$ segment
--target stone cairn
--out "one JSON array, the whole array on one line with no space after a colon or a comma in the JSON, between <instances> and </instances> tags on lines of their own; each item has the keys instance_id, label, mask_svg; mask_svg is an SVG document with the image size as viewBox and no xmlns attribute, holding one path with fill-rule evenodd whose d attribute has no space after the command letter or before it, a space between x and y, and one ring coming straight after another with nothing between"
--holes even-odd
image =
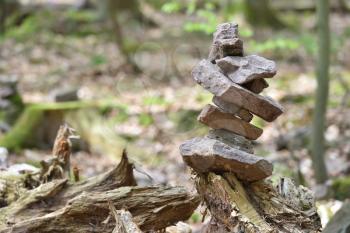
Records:
<instances>
[{"instance_id":1,"label":"stone cairn","mask_svg":"<svg viewBox=\"0 0 350 233\"><path fill-rule=\"evenodd\" d=\"M205 89L214 95L212 101L215 105L209 104L205 106L198 117L198 121L212 128L207 136L195 138L184 142L180 147L180 152L186 164L192 168L195 175L196 186L211 214L211 219L206 232L273 232L277 229L283 232L318 232L320 225L316 211L312 194L304 187L297 187L285 177L276 189L270 182L263 180L272 175L273 165L267 160L254 154L252 142L261 136L263 130L251 124L253 114L269 122L273 121L284 112L282 106L270 98L259 94L269 86L264 78L272 78L276 73L276 67L275 62L256 55L244 56L243 47L243 42L238 36L238 25L233 23L225 23L219 25L213 37L213 42L208 58L201 61L195 66L192 72L193 79ZM305 209L311 211L306 215L301 215ZM284 226L280 225L282 220L289 220ZM300 228L300 221L308 225ZM276 203L270 203L272 199Z\"/></svg>"}]
</instances>

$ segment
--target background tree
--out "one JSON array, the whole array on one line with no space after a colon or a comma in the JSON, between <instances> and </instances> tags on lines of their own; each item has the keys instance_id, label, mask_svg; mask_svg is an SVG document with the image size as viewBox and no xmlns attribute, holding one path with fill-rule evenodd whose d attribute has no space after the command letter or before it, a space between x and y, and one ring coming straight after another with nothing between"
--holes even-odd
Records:
<instances>
[{"instance_id":1,"label":"background tree","mask_svg":"<svg viewBox=\"0 0 350 233\"><path fill-rule=\"evenodd\" d=\"M329 76L330 44L329 21L329 0L317 0L317 12L318 34L318 55L316 71L317 79L316 101L315 106L313 125L312 155L312 157L316 182L320 184L325 182L328 178L325 162L325 140L324 138L325 124L329 87Z\"/></svg>"},{"instance_id":2,"label":"background tree","mask_svg":"<svg viewBox=\"0 0 350 233\"><path fill-rule=\"evenodd\" d=\"M247 20L251 25L256 26L265 26L272 27L276 29L280 29L286 26L284 24L277 16L276 13L271 7L269 3L269 0L258 0L260 1L252 0L245 0L245 16Z\"/></svg>"}]
</instances>

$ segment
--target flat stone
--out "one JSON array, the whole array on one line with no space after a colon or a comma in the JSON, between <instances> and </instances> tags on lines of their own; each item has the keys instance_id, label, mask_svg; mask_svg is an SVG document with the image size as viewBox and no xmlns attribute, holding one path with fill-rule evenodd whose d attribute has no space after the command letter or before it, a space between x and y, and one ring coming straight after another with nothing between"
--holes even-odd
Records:
<instances>
[{"instance_id":1,"label":"flat stone","mask_svg":"<svg viewBox=\"0 0 350 233\"><path fill-rule=\"evenodd\" d=\"M276 67L275 62L256 55L250 55L245 57L233 56L227 56L218 60L216 60L216 64L220 67L224 74L228 76L230 80L237 84L244 84L256 79L269 78L273 77L276 73Z\"/></svg>"},{"instance_id":2,"label":"flat stone","mask_svg":"<svg viewBox=\"0 0 350 233\"><path fill-rule=\"evenodd\" d=\"M243 56L243 43L241 39L237 38L234 38L230 39L219 39L213 42L208 58L213 64L218 59L219 59L223 58L227 56Z\"/></svg>"},{"instance_id":3,"label":"flat stone","mask_svg":"<svg viewBox=\"0 0 350 233\"><path fill-rule=\"evenodd\" d=\"M212 172L234 172L238 178L245 181L258 181L270 176L272 173L273 167L271 163L263 158L245 152L234 148L226 144L215 139L206 137L202 138L194 138L183 143L180 147L180 152L186 164L191 167L197 172L201 173Z\"/></svg>"},{"instance_id":4,"label":"flat stone","mask_svg":"<svg viewBox=\"0 0 350 233\"><path fill-rule=\"evenodd\" d=\"M262 135L263 130L238 118L231 114L223 112L218 108L212 105L208 104L204 108L198 117L198 121L214 129L224 129L237 134L245 137L252 140L255 140Z\"/></svg>"},{"instance_id":5,"label":"flat stone","mask_svg":"<svg viewBox=\"0 0 350 233\"><path fill-rule=\"evenodd\" d=\"M265 88L269 87L269 85L265 79L257 79L242 85L242 86L247 89L257 94L261 93Z\"/></svg>"},{"instance_id":6,"label":"flat stone","mask_svg":"<svg viewBox=\"0 0 350 233\"><path fill-rule=\"evenodd\" d=\"M207 60L203 60L197 64L192 72L193 79L204 88L216 96L219 97L225 101L232 103L247 110L252 113L270 122L274 120L283 113L283 108L276 102L268 98L261 96L250 91L234 83L228 79L225 75L220 72L218 67Z\"/></svg>"},{"instance_id":7,"label":"flat stone","mask_svg":"<svg viewBox=\"0 0 350 233\"><path fill-rule=\"evenodd\" d=\"M249 140L244 137L226 130L222 129L211 129L208 134L207 137L209 138L218 140L230 146L239 150L241 150L251 154L254 154L253 143Z\"/></svg>"},{"instance_id":8,"label":"flat stone","mask_svg":"<svg viewBox=\"0 0 350 233\"><path fill-rule=\"evenodd\" d=\"M243 120L247 122L249 122L252 120L253 116L250 112L245 109L242 108L237 106L237 105L227 102L218 97L214 96L212 100L215 105L225 112L236 115Z\"/></svg>"}]
</instances>

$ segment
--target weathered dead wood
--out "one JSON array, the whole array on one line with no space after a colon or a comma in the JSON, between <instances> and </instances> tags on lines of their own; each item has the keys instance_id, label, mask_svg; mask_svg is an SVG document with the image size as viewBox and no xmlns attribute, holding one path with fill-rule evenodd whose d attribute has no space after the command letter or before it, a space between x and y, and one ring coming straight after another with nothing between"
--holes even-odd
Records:
<instances>
[{"instance_id":1,"label":"weathered dead wood","mask_svg":"<svg viewBox=\"0 0 350 233\"><path fill-rule=\"evenodd\" d=\"M197 175L196 184L198 190L209 209L213 217L210 223L207 227L206 232L244 232L249 233L264 232L320 232L321 226L320 220L317 214L312 196L306 189L301 187L297 188L290 183L288 188L280 188L279 191L269 181L265 180L252 183L243 183L237 180L235 176L231 173L226 173L222 176L212 173L204 175Z\"/></svg>"},{"instance_id":2,"label":"weathered dead wood","mask_svg":"<svg viewBox=\"0 0 350 233\"><path fill-rule=\"evenodd\" d=\"M116 209L128 209L133 216L135 223L144 231L158 230L162 229L179 221L188 219L199 203L198 196L188 194L184 188L178 187L123 187L105 192L84 192L69 201L65 207L40 217L30 218L12 225L0 228L0 232L5 233L10 232L14 233L18 232L78 232L110 232L114 229L115 223L103 224L103 221L110 215L109 203L112 203Z\"/></svg>"},{"instance_id":3,"label":"weathered dead wood","mask_svg":"<svg viewBox=\"0 0 350 233\"><path fill-rule=\"evenodd\" d=\"M90 192L97 191L101 192L110 190L124 186L133 186L137 184L133 175L133 164L129 162L125 151L118 166L105 173L77 183L71 183L66 180L67 179L55 180L46 184L43 184L37 188L29 191L23 195L23 197L18 199L17 201L6 207L1 209L0 220L0 226L7 222L20 221L24 220L33 216L41 216L63 207L73 198L83 192ZM45 201L44 205L41 200ZM32 208L27 208L29 206Z\"/></svg>"},{"instance_id":4,"label":"weathered dead wood","mask_svg":"<svg viewBox=\"0 0 350 233\"><path fill-rule=\"evenodd\" d=\"M110 202L109 207L115 219L116 225L112 233L142 233L142 232L139 228L133 221L131 213L129 211L125 211L124 209L118 211L113 205Z\"/></svg>"},{"instance_id":5,"label":"weathered dead wood","mask_svg":"<svg viewBox=\"0 0 350 233\"><path fill-rule=\"evenodd\" d=\"M199 204L199 197L188 193L184 188L178 187L135 187L136 183L133 173L133 164L129 162L125 150L118 166L105 173L77 183L71 183L66 179L53 179L52 181L45 183L34 189L22 193L19 199L7 206L1 209L0 216L0 232L95 232L112 232L116 225L114 220L104 225L105 220L110 216L110 203L117 209L126 209L134 216L133 220L141 229L146 231L162 229L179 221L188 219ZM125 220L124 215L119 216Z\"/></svg>"}]
</instances>

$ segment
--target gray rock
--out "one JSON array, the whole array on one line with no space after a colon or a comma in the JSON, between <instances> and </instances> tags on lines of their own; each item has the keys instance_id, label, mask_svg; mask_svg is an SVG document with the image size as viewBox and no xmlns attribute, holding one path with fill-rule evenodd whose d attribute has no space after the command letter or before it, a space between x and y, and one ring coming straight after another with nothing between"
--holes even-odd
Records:
<instances>
[{"instance_id":1,"label":"gray rock","mask_svg":"<svg viewBox=\"0 0 350 233\"><path fill-rule=\"evenodd\" d=\"M252 81L251 81L243 85L242 86L247 89L253 92L254 93L258 94L262 92L265 88L269 87L269 85L265 79L257 79Z\"/></svg>"},{"instance_id":2,"label":"gray rock","mask_svg":"<svg viewBox=\"0 0 350 233\"><path fill-rule=\"evenodd\" d=\"M230 146L239 150L241 150L254 155L254 151L252 142L244 137L231 132L223 129L211 129L208 134L207 137L209 138L218 140Z\"/></svg>"},{"instance_id":3,"label":"gray rock","mask_svg":"<svg viewBox=\"0 0 350 233\"><path fill-rule=\"evenodd\" d=\"M237 134L245 137L252 140L255 140L262 135L263 130L238 118L231 114L223 112L218 108L212 105L207 104L198 117L198 121L214 129L224 129Z\"/></svg>"},{"instance_id":4,"label":"gray rock","mask_svg":"<svg viewBox=\"0 0 350 233\"><path fill-rule=\"evenodd\" d=\"M234 23L230 22L232 23L227 23L219 24L216 28L216 30L213 35L213 40L214 42L219 39L228 39L237 38L238 36L238 24Z\"/></svg>"},{"instance_id":5,"label":"gray rock","mask_svg":"<svg viewBox=\"0 0 350 233\"><path fill-rule=\"evenodd\" d=\"M78 96L78 90L74 88L59 88L61 89L56 89L51 92L50 95L53 100L53 101L58 102L77 101L79 99Z\"/></svg>"},{"instance_id":6,"label":"gray rock","mask_svg":"<svg viewBox=\"0 0 350 233\"><path fill-rule=\"evenodd\" d=\"M275 62L256 55L251 55L243 57L233 56L228 56L218 60L216 62L223 72L225 74L230 78L230 80L237 84L244 84L257 79L268 78L273 77L276 73L276 67Z\"/></svg>"},{"instance_id":7,"label":"gray rock","mask_svg":"<svg viewBox=\"0 0 350 233\"><path fill-rule=\"evenodd\" d=\"M232 103L247 110L252 113L270 122L274 120L283 113L283 108L276 102L270 99L256 94L234 83L228 79L225 75L220 72L218 67L210 62L211 61L203 60L196 65L192 72L192 76L196 82L216 96L219 97L225 101Z\"/></svg>"},{"instance_id":8,"label":"gray rock","mask_svg":"<svg viewBox=\"0 0 350 233\"><path fill-rule=\"evenodd\" d=\"M4 86L12 88L15 88L16 87L18 83L18 79L17 77L12 75L13 76L0 76L0 86Z\"/></svg>"},{"instance_id":9,"label":"gray rock","mask_svg":"<svg viewBox=\"0 0 350 233\"><path fill-rule=\"evenodd\" d=\"M218 97L214 96L212 100L215 105L225 112L236 115L243 120L247 122L249 122L252 120L253 116L250 112L245 109L242 108L237 106L236 105L225 101Z\"/></svg>"},{"instance_id":10,"label":"gray rock","mask_svg":"<svg viewBox=\"0 0 350 233\"><path fill-rule=\"evenodd\" d=\"M9 97L10 97L16 93L16 89L15 91L13 88L4 86L2 88L0 85L0 99L5 99Z\"/></svg>"},{"instance_id":11,"label":"gray rock","mask_svg":"<svg viewBox=\"0 0 350 233\"><path fill-rule=\"evenodd\" d=\"M180 147L180 152L187 165L191 167L197 172L201 173L210 172L234 172L239 179L247 181L255 181L263 179L271 175L273 168L272 164L268 161L262 158L231 147L228 145L215 139L206 137L204 138L195 138L184 142Z\"/></svg>"},{"instance_id":12,"label":"gray rock","mask_svg":"<svg viewBox=\"0 0 350 233\"><path fill-rule=\"evenodd\" d=\"M213 36L213 41L211 49L208 58L208 60L214 63L215 63L215 60L222 58L226 56L243 56L243 41L238 38L238 25L234 23L224 23L217 26L216 31Z\"/></svg>"},{"instance_id":13,"label":"gray rock","mask_svg":"<svg viewBox=\"0 0 350 233\"><path fill-rule=\"evenodd\" d=\"M237 38L232 38L234 39L219 39L213 42L208 58L212 63L215 63L217 59L220 59L227 56L243 56L243 43L241 39Z\"/></svg>"}]
</instances>

